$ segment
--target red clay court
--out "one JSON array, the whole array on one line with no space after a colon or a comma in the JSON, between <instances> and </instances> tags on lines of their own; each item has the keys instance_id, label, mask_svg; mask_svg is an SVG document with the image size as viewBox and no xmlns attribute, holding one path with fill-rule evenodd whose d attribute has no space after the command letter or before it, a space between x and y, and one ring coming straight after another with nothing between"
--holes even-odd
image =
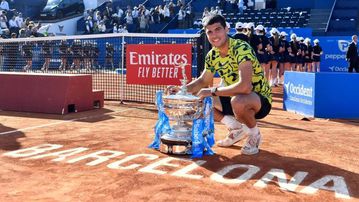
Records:
<instances>
[{"instance_id":1,"label":"red clay court","mask_svg":"<svg viewBox=\"0 0 359 202\"><path fill-rule=\"evenodd\" d=\"M187 156L169 156L147 147L152 141L154 134L153 128L157 120L157 113L154 106L135 105L128 103L106 102L104 108L64 115L56 115L0 111L0 187L0 201L170 201L343 201L359 201L359 160L358 153L359 133L359 122L355 120L328 120L320 119L306 120L302 117L282 110L282 90L278 87L274 92L273 108L269 116L259 122L263 138L260 153L253 156L240 155L241 142L230 148L212 147L216 154L199 159L191 159ZM227 135L224 125L216 124L215 137L217 141Z\"/></svg>"}]
</instances>

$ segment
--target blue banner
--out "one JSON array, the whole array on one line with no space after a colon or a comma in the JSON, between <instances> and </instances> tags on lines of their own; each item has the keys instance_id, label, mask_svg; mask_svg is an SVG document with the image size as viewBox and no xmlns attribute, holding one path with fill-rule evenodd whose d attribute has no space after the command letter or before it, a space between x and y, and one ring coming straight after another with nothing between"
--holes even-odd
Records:
<instances>
[{"instance_id":1,"label":"blue banner","mask_svg":"<svg viewBox=\"0 0 359 202\"><path fill-rule=\"evenodd\" d=\"M346 53L351 42L351 36L335 36L331 37L318 37L316 38L320 41L319 43L322 48L323 52L323 54L321 57L321 64L320 71L323 72L348 72L348 63L346 60Z\"/></svg>"},{"instance_id":2,"label":"blue banner","mask_svg":"<svg viewBox=\"0 0 359 202\"><path fill-rule=\"evenodd\" d=\"M315 112L314 108L315 108L314 98L315 84L315 73L297 72L290 72L286 71L284 77L285 78L284 83L284 89L283 106L284 110L285 110L301 114L306 116L313 117Z\"/></svg>"}]
</instances>

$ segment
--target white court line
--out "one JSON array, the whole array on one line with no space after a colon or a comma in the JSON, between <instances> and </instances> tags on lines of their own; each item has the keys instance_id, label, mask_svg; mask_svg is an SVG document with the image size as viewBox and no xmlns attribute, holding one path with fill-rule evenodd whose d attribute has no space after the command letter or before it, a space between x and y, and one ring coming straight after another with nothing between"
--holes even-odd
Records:
<instances>
[{"instance_id":1,"label":"white court line","mask_svg":"<svg viewBox=\"0 0 359 202\"><path fill-rule=\"evenodd\" d=\"M128 109L122 110L100 115L90 116L73 119L62 121L57 122L53 123L45 124L37 126L28 127L20 129L12 130L13 131L8 131L0 133L0 136L3 135L11 134L12 133L28 131L34 129L42 128L50 126L57 125L64 123L77 121L87 119L99 117L113 114L123 112L130 110L130 108Z\"/></svg>"}]
</instances>

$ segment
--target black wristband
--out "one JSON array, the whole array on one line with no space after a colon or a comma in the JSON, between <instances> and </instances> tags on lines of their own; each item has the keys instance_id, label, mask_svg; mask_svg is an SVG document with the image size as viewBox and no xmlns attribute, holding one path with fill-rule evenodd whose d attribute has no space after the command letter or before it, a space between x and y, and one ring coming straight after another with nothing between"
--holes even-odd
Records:
<instances>
[{"instance_id":1,"label":"black wristband","mask_svg":"<svg viewBox=\"0 0 359 202\"><path fill-rule=\"evenodd\" d=\"M216 93L218 89L218 87L213 87L211 90L211 92L212 96L216 96Z\"/></svg>"}]
</instances>

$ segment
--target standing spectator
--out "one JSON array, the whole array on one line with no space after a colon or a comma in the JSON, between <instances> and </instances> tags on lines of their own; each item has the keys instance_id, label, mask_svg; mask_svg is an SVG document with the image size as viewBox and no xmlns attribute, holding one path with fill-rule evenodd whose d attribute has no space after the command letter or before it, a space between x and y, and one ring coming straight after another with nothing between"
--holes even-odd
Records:
<instances>
[{"instance_id":1,"label":"standing spectator","mask_svg":"<svg viewBox=\"0 0 359 202\"><path fill-rule=\"evenodd\" d=\"M280 79L279 84L283 84L284 82L284 71L290 71L290 64L289 51L290 47L289 43L286 38L287 34L286 32L282 31L280 34L281 38L280 59L280 68L279 73Z\"/></svg>"},{"instance_id":2,"label":"standing spectator","mask_svg":"<svg viewBox=\"0 0 359 202\"><path fill-rule=\"evenodd\" d=\"M80 40L76 39L75 39L72 44L71 46L71 50L73 62L71 66L71 70L74 69L78 70L79 71L81 67L82 50L82 45Z\"/></svg>"},{"instance_id":3,"label":"standing spectator","mask_svg":"<svg viewBox=\"0 0 359 202\"><path fill-rule=\"evenodd\" d=\"M271 87L276 86L278 86L278 71L277 67L279 62L281 45L280 40L279 32L276 28L272 28L270 32L271 36L269 39L271 46L270 50L269 51L269 67L271 70L271 77L269 81Z\"/></svg>"},{"instance_id":4,"label":"standing spectator","mask_svg":"<svg viewBox=\"0 0 359 202\"><path fill-rule=\"evenodd\" d=\"M4 11L0 11L1 12L0 15L0 28L3 29L8 29L7 22L8 24L8 20L6 16L6 12Z\"/></svg>"},{"instance_id":5,"label":"standing spectator","mask_svg":"<svg viewBox=\"0 0 359 202\"><path fill-rule=\"evenodd\" d=\"M27 71L31 69L32 67L33 48L33 43L34 42L26 41L22 47L23 55L26 62L26 64L23 68L24 71Z\"/></svg>"},{"instance_id":6,"label":"standing spectator","mask_svg":"<svg viewBox=\"0 0 359 202\"><path fill-rule=\"evenodd\" d=\"M22 16L22 13L18 13L18 15L16 15L15 20L16 23L19 28L24 28L25 27L24 22L24 20Z\"/></svg>"},{"instance_id":7,"label":"standing spectator","mask_svg":"<svg viewBox=\"0 0 359 202\"><path fill-rule=\"evenodd\" d=\"M320 40L316 39L312 42L314 42L313 51L313 71L320 72L320 62L321 56L323 53L321 46L319 45L319 41Z\"/></svg>"},{"instance_id":8,"label":"standing spectator","mask_svg":"<svg viewBox=\"0 0 359 202\"><path fill-rule=\"evenodd\" d=\"M9 5L9 4L6 0L2 0L0 4L0 10L4 10L9 11L10 10Z\"/></svg>"},{"instance_id":9,"label":"standing spectator","mask_svg":"<svg viewBox=\"0 0 359 202\"><path fill-rule=\"evenodd\" d=\"M92 60L91 61L93 70L94 69L96 69L99 65L98 63L99 49L96 41L95 40L92 44L91 55Z\"/></svg>"},{"instance_id":10,"label":"standing spectator","mask_svg":"<svg viewBox=\"0 0 359 202\"><path fill-rule=\"evenodd\" d=\"M131 11L127 11L125 18L127 26L128 25L132 25L134 21L132 14L132 12Z\"/></svg>"},{"instance_id":11,"label":"standing spectator","mask_svg":"<svg viewBox=\"0 0 359 202\"><path fill-rule=\"evenodd\" d=\"M11 33L11 39L12 39L10 43L5 46L7 49L7 58L6 58L9 65L9 70L13 71L16 67L18 58L19 48L19 43L16 41L17 35L16 33Z\"/></svg>"},{"instance_id":12,"label":"standing spectator","mask_svg":"<svg viewBox=\"0 0 359 202\"><path fill-rule=\"evenodd\" d=\"M59 51L61 63L59 67L59 70L65 71L67 68L67 59L69 55L69 46L66 40L67 39L62 39L64 40L61 40L59 48Z\"/></svg>"},{"instance_id":13,"label":"standing spectator","mask_svg":"<svg viewBox=\"0 0 359 202\"><path fill-rule=\"evenodd\" d=\"M193 27L192 26L194 22L195 15L191 5L189 3L186 8L186 14L185 18L186 20L186 24L187 28Z\"/></svg>"},{"instance_id":14,"label":"standing spectator","mask_svg":"<svg viewBox=\"0 0 359 202\"><path fill-rule=\"evenodd\" d=\"M88 34L92 34L94 31L94 23L91 16L88 16L85 22L86 29L86 33Z\"/></svg>"},{"instance_id":15,"label":"standing spectator","mask_svg":"<svg viewBox=\"0 0 359 202\"><path fill-rule=\"evenodd\" d=\"M165 22L169 22L171 13L170 12L168 5L165 5L163 10L164 20Z\"/></svg>"},{"instance_id":16,"label":"standing spectator","mask_svg":"<svg viewBox=\"0 0 359 202\"><path fill-rule=\"evenodd\" d=\"M353 35L352 37L352 41L349 46L348 50L346 54L346 57L349 62L349 65L348 72L352 73L354 68L356 72L359 73L358 60L358 54L357 49L358 37L357 35Z\"/></svg>"},{"instance_id":17,"label":"standing spectator","mask_svg":"<svg viewBox=\"0 0 359 202\"><path fill-rule=\"evenodd\" d=\"M243 14L244 7L244 3L243 0L238 0L238 4L237 2L238 8L238 14L241 15Z\"/></svg>"},{"instance_id":18,"label":"standing spectator","mask_svg":"<svg viewBox=\"0 0 359 202\"><path fill-rule=\"evenodd\" d=\"M311 40L309 38L305 38L304 43L306 45L306 49L304 55L305 53L305 57L304 59L305 65L304 69L308 72L315 72L315 70L312 66L313 58L313 48L311 44Z\"/></svg>"},{"instance_id":19,"label":"standing spectator","mask_svg":"<svg viewBox=\"0 0 359 202\"><path fill-rule=\"evenodd\" d=\"M178 13L178 27L181 29L185 28L185 21L186 13L184 9L184 5L183 7L182 5Z\"/></svg>"},{"instance_id":20,"label":"standing spectator","mask_svg":"<svg viewBox=\"0 0 359 202\"><path fill-rule=\"evenodd\" d=\"M140 32L145 33L147 32L148 24L148 19L146 15L145 16L145 11L141 11L140 15L139 16L139 22Z\"/></svg>"},{"instance_id":21,"label":"standing spectator","mask_svg":"<svg viewBox=\"0 0 359 202\"><path fill-rule=\"evenodd\" d=\"M108 42L106 42L106 51L105 62L104 67L106 68L109 63L111 65L111 69L114 70L114 63L113 59L114 55L114 49L113 45Z\"/></svg>"},{"instance_id":22,"label":"standing spectator","mask_svg":"<svg viewBox=\"0 0 359 202\"><path fill-rule=\"evenodd\" d=\"M297 37L295 33L294 33L290 35L291 41L289 42L290 46L288 50L289 50L289 56L291 65L291 69L292 71L296 71L297 67L297 64L298 56L300 52L299 42L297 41Z\"/></svg>"},{"instance_id":23,"label":"standing spectator","mask_svg":"<svg viewBox=\"0 0 359 202\"><path fill-rule=\"evenodd\" d=\"M122 22L124 14L124 11L118 6L116 7L117 13L117 15L119 19L119 22Z\"/></svg>"},{"instance_id":24,"label":"standing spectator","mask_svg":"<svg viewBox=\"0 0 359 202\"><path fill-rule=\"evenodd\" d=\"M91 64L92 64L91 60L92 52L91 54L92 50L92 43L89 41L85 41L83 47L83 54L84 68L88 71L90 71L92 69Z\"/></svg>"},{"instance_id":25,"label":"standing spectator","mask_svg":"<svg viewBox=\"0 0 359 202\"><path fill-rule=\"evenodd\" d=\"M44 72L47 72L49 68L50 64L51 57L52 51L52 49L50 41L47 40L43 42L42 51L44 59L45 60L43 66L41 70Z\"/></svg>"}]
</instances>

